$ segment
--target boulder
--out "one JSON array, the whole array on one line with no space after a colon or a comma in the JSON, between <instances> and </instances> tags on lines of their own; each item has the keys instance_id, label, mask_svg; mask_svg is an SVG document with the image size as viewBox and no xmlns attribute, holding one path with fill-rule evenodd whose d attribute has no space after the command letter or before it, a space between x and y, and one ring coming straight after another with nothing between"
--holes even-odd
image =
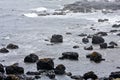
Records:
<instances>
[{"instance_id":1,"label":"boulder","mask_svg":"<svg viewBox=\"0 0 120 80\"><path fill-rule=\"evenodd\" d=\"M92 71L88 72L83 75L83 77L85 80L90 79L94 80L98 79L98 76Z\"/></svg>"},{"instance_id":2,"label":"boulder","mask_svg":"<svg viewBox=\"0 0 120 80\"><path fill-rule=\"evenodd\" d=\"M116 71L118 72L110 72L112 73L108 76L111 78L120 78L120 71Z\"/></svg>"},{"instance_id":3,"label":"boulder","mask_svg":"<svg viewBox=\"0 0 120 80\"><path fill-rule=\"evenodd\" d=\"M93 46L88 46L90 47L84 47L84 50L93 50Z\"/></svg>"},{"instance_id":4,"label":"boulder","mask_svg":"<svg viewBox=\"0 0 120 80\"><path fill-rule=\"evenodd\" d=\"M0 53L8 53L10 51L5 48L1 48L0 51Z\"/></svg>"},{"instance_id":5,"label":"boulder","mask_svg":"<svg viewBox=\"0 0 120 80\"><path fill-rule=\"evenodd\" d=\"M74 60L78 60L79 54L76 52L64 52L63 54L62 52L62 57L59 57L59 59L67 59Z\"/></svg>"},{"instance_id":6,"label":"boulder","mask_svg":"<svg viewBox=\"0 0 120 80\"><path fill-rule=\"evenodd\" d=\"M52 37L50 41L52 43L62 43L63 41L63 36L61 35L55 34L53 35L52 36Z\"/></svg>"},{"instance_id":7,"label":"boulder","mask_svg":"<svg viewBox=\"0 0 120 80\"><path fill-rule=\"evenodd\" d=\"M19 48L18 45L12 44L8 44L6 48L11 49L18 49Z\"/></svg>"},{"instance_id":8,"label":"boulder","mask_svg":"<svg viewBox=\"0 0 120 80\"><path fill-rule=\"evenodd\" d=\"M2 73L6 72L4 70L4 67L1 63L0 66L0 72Z\"/></svg>"},{"instance_id":9,"label":"boulder","mask_svg":"<svg viewBox=\"0 0 120 80\"><path fill-rule=\"evenodd\" d=\"M93 36L92 38L92 42L93 44L97 44L104 43L105 40L103 40L105 39L99 36Z\"/></svg>"},{"instance_id":10,"label":"boulder","mask_svg":"<svg viewBox=\"0 0 120 80\"><path fill-rule=\"evenodd\" d=\"M82 42L86 44L87 43L89 43L89 39L88 38L84 38L83 37Z\"/></svg>"},{"instance_id":11,"label":"boulder","mask_svg":"<svg viewBox=\"0 0 120 80\"><path fill-rule=\"evenodd\" d=\"M56 66L55 70L55 74L61 75L65 74L65 71L66 67L62 64L60 64Z\"/></svg>"},{"instance_id":12,"label":"boulder","mask_svg":"<svg viewBox=\"0 0 120 80\"><path fill-rule=\"evenodd\" d=\"M24 74L24 69L25 68L14 65L10 65L12 66L8 66L4 69L6 69L6 74Z\"/></svg>"},{"instance_id":13,"label":"boulder","mask_svg":"<svg viewBox=\"0 0 120 80\"><path fill-rule=\"evenodd\" d=\"M101 49L106 49L107 47L107 43L101 43L100 46Z\"/></svg>"},{"instance_id":14,"label":"boulder","mask_svg":"<svg viewBox=\"0 0 120 80\"><path fill-rule=\"evenodd\" d=\"M44 59L39 59L37 63L36 62L37 66L37 70L43 69L44 70L50 70L54 69L54 64L53 59L49 58L42 58Z\"/></svg>"},{"instance_id":15,"label":"boulder","mask_svg":"<svg viewBox=\"0 0 120 80\"><path fill-rule=\"evenodd\" d=\"M90 59L90 60L95 62L98 63L104 60L103 58L102 60L102 55L101 54L97 52L94 52L85 56Z\"/></svg>"},{"instance_id":16,"label":"boulder","mask_svg":"<svg viewBox=\"0 0 120 80\"><path fill-rule=\"evenodd\" d=\"M37 55L32 53L32 54L29 55L24 58L24 62L33 63L35 63L39 58Z\"/></svg>"}]
</instances>

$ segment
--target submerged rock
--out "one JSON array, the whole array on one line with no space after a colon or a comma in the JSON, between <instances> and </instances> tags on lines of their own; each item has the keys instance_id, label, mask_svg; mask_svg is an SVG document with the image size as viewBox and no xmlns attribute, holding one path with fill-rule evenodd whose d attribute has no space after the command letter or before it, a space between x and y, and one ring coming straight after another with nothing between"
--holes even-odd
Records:
<instances>
[{"instance_id":1,"label":"submerged rock","mask_svg":"<svg viewBox=\"0 0 120 80\"><path fill-rule=\"evenodd\" d=\"M55 70L55 74L61 75L65 74L65 71L66 67L62 64L60 64L56 66Z\"/></svg>"},{"instance_id":2,"label":"submerged rock","mask_svg":"<svg viewBox=\"0 0 120 80\"><path fill-rule=\"evenodd\" d=\"M62 52L62 57L59 57L59 59L67 59L74 60L78 60L79 54L76 52L64 52L63 54Z\"/></svg>"},{"instance_id":3,"label":"submerged rock","mask_svg":"<svg viewBox=\"0 0 120 80\"><path fill-rule=\"evenodd\" d=\"M88 72L83 75L83 77L85 80L90 79L94 80L98 79L98 76L92 71Z\"/></svg>"},{"instance_id":4,"label":"submerged rock","mask_svg":"<svg viewBox=\"0 0 120 80\"><path fill-rule=\"evenodd\" d=\"M97 52L94 52L85 56L90 59L90 60L95 62L98 63L104 60L103 58L102 60L102 55L101 54Z\"/></svg>"},{"instance_id":5,"label":"submerged rock","mask_svg":"<svg viewBox=\"0 0 120 80\"><path fill-rule=\"evenodd\" d=\"M88 35L84 33L83 33L82 33L77 36L83 37Z\"/></svg>"},{"instance_id":6,"label":"submerged rock","mask_svg":"<svg viewBox=\"0 0 120 80\"><path fill-rule=\"evenodd\" d=\"M6 72L4 70L4 67L1 63L0 66L0 72L2 73Z\"/></svg>"},{"instance_id":7,"label":"submerged rock","mask_svg":"<svg viewBox=\"0 0 120 80\"><path fill-rule=\"evenodd\" d=\"M29 55L24 58L24 62L33 63L34 63L40 58L35 54L31 54Z\"/></svg>"},{"instance_id":8,"label":"submerged rock","mask_svg":"<svg viewBox=\"0 0 120 80\"><path fill-rule=\"evenodd\" d=\"M93 44L97 44L104 43L105 40L103 40L105 39L99 36L93 36L92 38L92 42Z\"/></svg>"},{"instance_id":9,"label":"submerged rock","mask_svg":"<svg viewBox=\"0 0 120 80\"><path fill-rule=\"evenodd\" d=\"M0 51L0 53L8 53L10 51L5 48L1 48Z\"/></svg>"},{"instance_id":10,"label":"submerged rock","mask_svg":"<svg viewBox=\"0 0 120 80\"><path fill-rule=\"evenodd\" d=\"M75 49L80 47L76 45L72 47Z\"/></svg>"},{"instance_id":11,"label":"submerged rock","mask_svg":"<svg viewBox=\"0 0 120 80\"><path fill-rule=\"evenodd\" d=\"M82 41L84 44L89 43L89 39L87 38L83 38Z\"/></svg>"},{"instance_id":12,"label":"submerged rock","mask_svg":"<svg viewBox=\"0 0 120 80\"><path fill-rule=\"evenodd\" d=\"M93 46L88 46L90 47L84 47L85 50L93 50Z\"/></svg>"},{"instance_id":13,"label":"submerged rock","mask_svg":"<svg viewBox=\"0 0 120 80\"><path fill-rule=\"evenodd\" d=\"M54 64L53 59L49 58L42 58L44 59L39 59L37 63L36 62L37 66L37 70L43 69L44 70L50 70L54 69Z\"/></svg>"},{"instance_id":14,"label":"submerged rock","mask_svg":"<svg viewBox=\"0 0 120 80\"><path fill-rule=\"evenodd\" d=\"M6 69L6 74L24 74L24 69L25 68L14 65L10 65L12 66L7 66Z\"/></svg>"},{"instance_id":15,"label":"submerged rock","mask_svg":"<svg viewBox=\"0 0 120 80\"><path fill-rule=\"evenodd\" d=\"M8 44L6 48L11 49L18 49L19 48L18 45L12 44Z\"/></svg>"},{"instance_id":16,"label":"submerged rock","mask_svg":"<svg viewBox=\"0 0 120 80\"><path fill-rule=\"evenodd\" d=\"M108 35L107 32L99 32L94 35L101 36L107 36Z\"/></svg>"},{"instance_id":17,"label":"submerged rock","mask_svg":"<svg viewBox=\"0 0 120 80\"><path fill-rule=\"evenodd\" d=\"M74 75L70 77L73 79L78 80L83 80L82 76L78 75Z\"/></svg>"},{"instance_id":18,"label":"submerged rock","mask_svg":"<svg viewBox=\"0 0 120 80\"><path fill-rule=\"evenodd\" d=\"M120 26L120 24L115 24L111 26L114 28L119 28Z\"/></svg>"},{"instance_id":19,"label":"submerged rock","mask_svg":"<svg viewBox=\"0 0 120 80\"><path fill-rule=\"evenodd\" d=\"M55 34L53 35L52 36L52 37L50 41L52 43L62 43L63 41L63 36L61 35Z\"/></svg>"},{"instance_id":20,"label":"submerged rock","mask_svg":"<svg viewBox=\"0 0 120 80\"><path fill-rule=\"evenodd\" d=\"M98 22L104 22L109 21L109 19L98 19Z\"/></svg>"},{"instance_id":21,"label":"submerged rock","mask_svg":"<svg viewBox=\"0 0 120 80\"><path fill-rule=\"evenodd\" d=\"M118 44L116 42L112 41L109 43L109 45L114 46L118 46Z\"/></svg>"}]
</instances>

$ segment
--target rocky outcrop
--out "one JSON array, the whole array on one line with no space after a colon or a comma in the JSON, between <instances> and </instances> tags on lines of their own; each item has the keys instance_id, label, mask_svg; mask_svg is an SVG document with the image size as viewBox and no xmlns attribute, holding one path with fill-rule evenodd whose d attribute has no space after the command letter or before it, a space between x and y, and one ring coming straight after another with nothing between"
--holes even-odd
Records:
<instances>
[{"instance_id":1,"label":"rocky outcrop","mask_svg":"<svg viewBox=\"0 0 120 80\"><path fill-rule=\"evenodd\" d=\"M76 52L64 52L63 54L62 52L62 57L59 57L59 59L65 59L74 60L78 60L79 54Z\"/></svg>"}]
</instances>

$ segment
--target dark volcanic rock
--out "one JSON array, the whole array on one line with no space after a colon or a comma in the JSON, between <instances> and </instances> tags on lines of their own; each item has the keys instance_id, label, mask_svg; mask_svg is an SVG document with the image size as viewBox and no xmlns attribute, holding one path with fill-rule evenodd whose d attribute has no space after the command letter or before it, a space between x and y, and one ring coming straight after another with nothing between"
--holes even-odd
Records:
<instances>
[{"instance_id":1,"label":"dark volcanic rock","mask_svg":"<svg viewBox=\"0 0 120 80\"><path fill-rule=\"evenodd\" d=\"M74 60L78 60L79 54L76 52L64 52L63 54L62 52L62 57L59 57L59 59L67 59Z\"/></svg>"},{"instance_id":2,"label":"dark volcanic rock","mask_svg":"<svg viewBox=\"0 0 120 80\"><path fill-rule=\"evenodd\" d=\"M25 74L30 75L41 75L41 72L36 72L38 71L34 72L29 71Z\"/></svg>"},{"instance_id":3,"label":"dark volcanic rock","mask_svg":"<svg viewBox=\"0 0 120 80\"><path fill-rule=\"evenodd\" d=\"M120 26L120 24L115 24L111 26L114 28L119 28Z\"/></svg>"},{"instance_id":4,"label":"dark volcanic rock","mask_svg":"<svg viewBox=\"0 0 120 80\"><path fill-rule=\"evenodd\" d=\"M8 53L9 51L5 48L1 48L0 51L0 53Z\"/></svg>"},{"instance_id":5,"label":"dark volcanic rock","mask_svg":"<svg viewBox=\"0 0 120 80\"><path fill-rule=\"evenodd\" d=\"M72 47L75 49L80 47L76 45Z\"/></svg>"},{"instance_id":6,"label":"dark volcanic rock","mask_svg":"<svg viewBox=\"0 0 120 80\"><path fill-rule=\"evenodd\" d=\"M0 72L2 73L6 72L4 70L4 67L1 63L0 66Z\"/></svg>"},{"instance_id":7,"label":"dark volcanic rock","mask_svg":"<svg viewBox=\"0 0 120 80\"><path fill-rule=\"evenodd\" d=\"M101 36L107 36L108 35L107 32L99 32L94 35Z\"/></svg>"},{"instance_id":8,"label":"dark volcanic rock","mask_svg":"<svg viewBox=\"0 0 120 80\"><path fill-rule=\"evenodd\" d=\"M6 69L6 74L24 74L24 69L25 68L14 65L10 65L12 66L7 66Z\"/></svg>"},{"instance_id":9,"label":"dark volcanic rock","mask_svg":"<svg viewBox=\"0 0 120 80\"><path fill-rule=\"evenodd\" d=\"M52 36L52 37L50 41L50 42L55 43L62 43L63 41L63 37L64 36L55 34L53 35Z\"/></svg>"},{"instance_id":10,"label":"dark volcanic rock","mask_svg":"<svg viewBox=\"0 0 120 80\"><path fill-rule=\"evenodd\" d=\"M88 55L85 56L88 58L90 58L90 60L95 62L98 63L102 61L103 60L105 59L102 59L102 55L97 52L94 52Z\"/></svg>"},{"instance_id":11,"label":"dark volcanic rock","mask_svg":"<svg viewBox=\"0 0 120 80\"><path fill-rule=\"evenodd\" d=\"M88 35L84 33L83 33L82 33L77 36L83 37Z\"/></svg>"},{"instance_id":12,"label":"dark volcanic rock","mask_svg":"<svg viewBox=\"0 0 120 80\"><path fill-rule=\"evenodd\" d=\"M101 49L106 49L107 47L107 43L101 43L100 46Z\"/></svg>"},{"instance_id":13,"label":"dark volcanic rock","mask_svg":"<svg viewBox=\"0 0 120 80\"><path fill-rule=\"evenodd\" d=\"M97 44L104 43L105 40L103 40L105 39L99 36L93 36L92 41L93 44Z\"/></svg>"},{"instance_id":14,"label":"dark volcanic rock","mask_svg":"<svg viewBox=\"0 0 120 80\"><path fill-rule=\"evenodd\" d=\"M34 63L40 58L35 54L31 54L29 55L24 58L24 62L33 63Z\"/></svg>"},{"instance_id":15,"label":"dark volcanic rock","mask_svg":"<svg viewBox=\"0 0 120 80\"><path fill-rule=\"evenodd\" d=\"M115 48L113 45L109 45L107 48Z\"/></svg>"},{"instance_id":16,"label":"dark volcanic rock","mask_svg":"<svg viewBox=\"0 0 120 80\"><path fill-rule=\"evenodd\" d=\"M78 80L83 80L82 76L78 75L74 75L70 77L73 79Z\"/></svg>"},{"instance_id":17,"label":"dark volcanic rock","mask_svg":"<svg viewBox=\"0 0 120 80\"><path fill-rule=\"evenodd\" d=\"M84 47L85 50L93 50L93 46L88 46L90 47Z\"/></svg>"},{"instance_id":18,"label":"dark volcanic rock","mask_svg":"<svg viewBox=\"0 0 120 80\"><path fill-rule=\"evenodd\" d=\"M60 64L56 66L55 70L55 74L61 75L65 74L65 71L66 67L62 64Z\"/></svg>"},{"instance_id":19,"label":"dark volcanic rock","mask_svg":"<svg viewBox=\"0 0 120 80\"><path fill-rule=\"evenodd\" d=\"M120 78L120 71L116 72L110 72L112 73L108 76L111 78Z\"/></svg>"},{"instance_id":20,"label":"dark volcanic rock","mask_svg":"<svg viewBox=\"0 0 120 80\"><path fill-rule=\"evenodd\" d=\"M18 49L19 48L18 45L12 44L8 44L7 47L9 49Z\"/></svg>"},{"instance_id":21,"label":"dark volcanic rock","mask_svg":"<svg viewBox=\"0 0 120 80\"><path fill-rule=\"evenodd\" d=\"M52 59L50 58L44 58L39 60L38 59L37 66L37 70L44 69L45 70L49 70L54 69L54 63Z\"/></svg>"},{"instance_id":22,"label":"dark volcanic rock","mask_svg":"<svg viewBox=\"0 0 120 80\"><path fill-rule=\"evenodd\" d=\"M109 43L109 45L114 46L118 46L118 44L116 42L112 41Z\"/></svg>"},{"instance_id":23,"label":"dark volcanic rock","mask_svg":"<svg viewBox=\"0 0 120 80\"><path fill-rule=\"evenodd\" d=\"M88 38L84 38L83 37L82 42L86 44L87 43L89 43L89 39Z\"/></svg>"},{"instance_id":24,"label":"dark volcanic rock","mask_svg":"<svg viewBox=\"0 0 120 80\"><path fill-rule=\"evenodd\" d=\"M97 75L93 72L91 71L86 73L83 75L83 77L85 80L90 79L94 80L98 79Z\"/></svg>"}]
</instances>

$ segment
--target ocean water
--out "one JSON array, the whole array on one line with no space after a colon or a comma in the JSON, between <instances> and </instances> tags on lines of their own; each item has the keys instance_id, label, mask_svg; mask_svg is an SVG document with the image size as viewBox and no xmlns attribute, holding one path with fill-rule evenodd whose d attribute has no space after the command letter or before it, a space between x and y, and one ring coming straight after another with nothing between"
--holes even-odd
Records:
<instances>
[{"instance_id":1,"label":"ocean water","mask_svg":"<svg viewBox=\"0 0 120 80\"><path fill-rule=\"evenodd\" d=\"M78 0L0 0L0 47L6 47L7 44L12 43L18 44L20 48L17 50L12 50L7 54L2 54L1 52L0 58L0 62L5 65L10 65L14 63L19 63L19 65L25 68L25 72L30 71L36 71L36 64L26 64L23 62L25 56L31 53L36 53L39 57L40 58L55 58L54 63L55 61L55 65L62 64L66 65L66 71L68 72L72 72L74 76L75 75L82 75L87 72L89 71L93 71L100 77L108 76L112 71L117 71L119 70L115 67L120 66L119 64L120 60L119 59L120 49L118 48L114 49L100 50L98 45L94 45L94 50L100 52L106 60L106 61L99 63L101 64L96 64L86 59L86 55L94 51L84 51L84 46L92 45L91 44L83 44L82 42L82 38L78 36L81 33L94 34L92 33L98 32L90 30L90 26L95 28L99 31L107 31L111 30L111 25L115 23L120 19L118 14L111 14L105 15L101 13L70 13L66 15L57 15L41 16L37 16L36 12L43 11L54 11L55 9L59 9L63 7L65 4L69 4L74 2ZM79 53L79 61L75 61L65 60L62 61L57 58L60 57L62 52L66 52L67 51L74 51ZM51 40L50 39L53 34L62 34L64 38L64 42L61 44L56 44L52 46L51 46L49 41L45 41L45 39ZM119 44L120 44L120 37L116 37L115 34L108 33L110 34L106 37L104 37L106 41L106 42L115 41ZM111 21L103 23L99 23L96 21L100 18L107 18ZM57 76L56 79L59 80L71 80L69 77L65 76ZM81 47L77 49L75 49L71 48L75 45L79 45ZM43 78L39 80L50 80L46 77L41 77ZM70 32L73 34L71 35L66 35L66 32ZM91 26L93 24L96 26ZM1 60L5 60L4 62Z\"/></svg>"}]
</instances>

